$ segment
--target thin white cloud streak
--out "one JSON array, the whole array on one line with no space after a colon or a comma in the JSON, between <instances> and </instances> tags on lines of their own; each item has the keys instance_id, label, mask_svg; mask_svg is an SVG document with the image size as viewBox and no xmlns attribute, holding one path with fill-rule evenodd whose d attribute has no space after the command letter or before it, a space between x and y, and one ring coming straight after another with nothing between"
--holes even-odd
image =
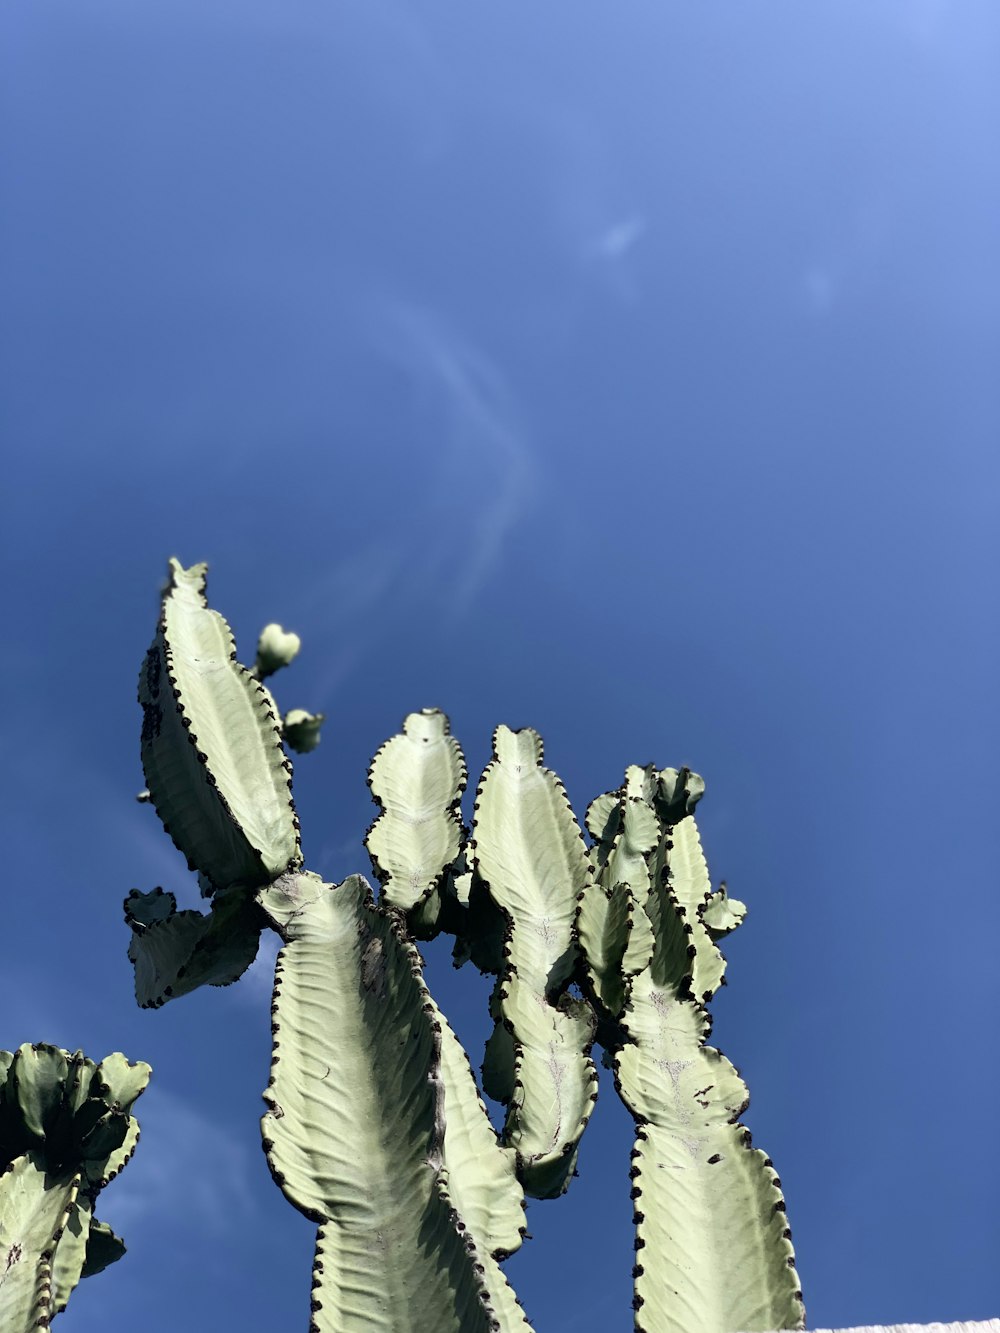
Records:
<instances>
[{"instance_id":1,"label":"thin white cloud streak","mask_svg":"<svg viewBox=\"0 0 1000 1333\"><path fill-rule=\"evenodd\" d=\"M422 313L412 325L413 334L445 396L450 420L452 453L472 455L482 483L476 497L482 505L474 519L477 536L465 568L458 581L457 601L463 609L470 605L501 559L503 545L515 525L530 506L536 468L522 432L514 425L510 398L497 367L467 340L461 340Z\"/></svg>"},{"instance_id":2,"label":"thin white cloud streak","mask_svg":"<svg viewBox=\"0 0 1000 1333\"><path fill-rule=\"evenodd\" d=\"M587 243L584 248L584 253L587 257L601 261L619 261L629 254L647 230L647 221L644 215L636 213L611 225Z\"/></svg>"},{"instance_id":3,"label":"thin white cloud streak","mask_svg":"<svg viewBox=\"0 0 1000 1333\"><path fill-rule=\"evenodd\" d=\"M385 356L400 365L432 398L442 419L442 448L428 472L427 510L418 535L422 558L421 580L442 579L454 614L467 611L500 564L511 532L535 504L541 482L539 466L508 382L497 361L467 335L428 306L391 301L374 310L373 335Z\"/></svg>"},{"instance_id":4,"label":"thin white cloud streak","mask_svg":"<svg viewBox=\"0 0 1000 1333\"><path fill-rule=\"evenodd\" d=\"M490 111L504 120L522 155L542 158L544 170L539 175L545 183L540 224L551 229L570 263L582 269L588 281L601 285L613 297L634 305L642 290L631 269L637 245L651 228L651 212L637 195L636 183L626 174L608 122L582 106L557 99L550 89L519 89L515 98L506 94L488 101Z\"/></svg>"},{"instance_id":5,"label":"thin white cloud streak","mask_svg":"<svg viewBox=\"0 0 1000 1333\"><path fill-rule=\"evenodd\" d=\"M626 304L633 305L638 301L641 289L634 270L634 253L648 229L648 221L644 214L636 212L623 218L600 231L586 242L582 248L582 255L592 274L597 275L613 295Z\"/></svg>"},{"instance_id":6,"label":"thin white cloud streak","mask_svg":"<svg viewBox=\"0 0 1000 1333\"><path fill-rule=\"evenodd\" d=\"M431 306L375 296L368 300L362 328L374 354L403 372L421 406L420 434L402 443L413 453L419 452L419 489L395 495L387 478L387 493L374 539L350 550L300 588L292 609L305 623L320 611L331 641L309 645L325 666L310 690L310 707L328 709L349 678L396 633L401 614L414 606L425 607L443 632L470 609L503 562L513 531L535 505L542 486L541 468L509 382L496 358Z\"/></svg>"}]
</instances>

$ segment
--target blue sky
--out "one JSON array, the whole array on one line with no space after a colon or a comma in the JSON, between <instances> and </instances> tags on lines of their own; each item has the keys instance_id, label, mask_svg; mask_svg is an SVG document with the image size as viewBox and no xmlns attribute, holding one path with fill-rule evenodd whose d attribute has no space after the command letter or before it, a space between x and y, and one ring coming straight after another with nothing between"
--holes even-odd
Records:
<instances>
[{"instance_id":1,"label":"blue sky","mask_svg":"<svg viewBox=\"0 0 1000 1333\"><path fill-rule=\"evenodd\" d=\"M632 762L692 765L709 783L700 821L711 870L750 906L749 922L728 942L729 984L716 1000L714 1040L741 1069L753 1095L746 1121L782 1175L811 1326L986 1318L999 1314L997 862L1000 263L1000 13L990 0L791 0L463 5L425 0L175 0L169 5L52 0L8 6L0 20L0 341L5 478L0 513L7 572L3 799L8 829L0 1047L37 1039L151 1062L140 1151L99 1210L130 1245L122 1264L79 1288L62 1322L68 1333L111 1328L305 1329L312 1229L274 1190L259 1147L272 950L239 985L143 1013L134 1008L121 899L160 883L194 906L195 888L150 810L139 806L137 668L152 633L166 556L211 561L210 593L250 658L259 627L273 618L304 637L301 660L275 682L282 703L329 713L323 747L295 765L307 863L330 879L366 869L367 761L410 709L448 710L475 778L496 723L537 726L579 812ZM507 1269L539 1333L611 1333L631 1327L630 1121L605 1080L570 1194L530 1209L531 1240ZM486 984L428 948L431 984L479 1063L486 1026Z\"/></svg>"}]
</instances>

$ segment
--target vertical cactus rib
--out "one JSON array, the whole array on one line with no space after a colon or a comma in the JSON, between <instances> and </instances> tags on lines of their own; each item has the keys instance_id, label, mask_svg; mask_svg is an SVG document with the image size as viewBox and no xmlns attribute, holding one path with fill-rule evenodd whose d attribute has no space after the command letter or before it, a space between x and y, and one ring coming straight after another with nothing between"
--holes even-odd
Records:
<instances>
[{"instance_id":1,"label":"vertical cactus rib","mask_svg":"<svg viewBox=\"0 0 1000 1333\"><path fill-rule=\"evenodd\" d=\"M750 1135L737 1121L748 1101L746 1087L726 1057L704 1044L708 1017L695 1001L674 999L650 983L648 971L636 980L625 1015L629 1041L615 1057L617 1087L638 1124L632 1168L637 1257L635 1272L636 1328L646 1333L731 1333L735 1330L802 1329L804 1313L780 1184L765 1154L750 1147Z\"/></svg>"},{"instance_id":2,"label":"vertical cactus rib","mask_svg":"<svg viewBox=\"0 0 1000 1333\"><path fill-rule=\"evenodd\" d=\"M509 1032L514 1050L514 1084L508 1105L504 1142L516 1148L525 1190L537 1197L551 1197L566 1190L574 1168L578 1145L597 1097L597 1074L590 1056L594 1028L588 1004L560 993L575 973L579 952L575 936L577 901L592 875L583 837L557 775L542 766L543 748L539 734L529 728L516 732L502 725L493 735L493 758L482 775L476 801L473 833L474 869L510 922L505 949L505 967L498 993L499 1022ZM492 1042L504 1044L498 1032Z\"/></svg>"},{"instance_id":3,"label":"vertical cactus rib","mask_svg":"<svg viewBox=\"0 0 1000 1333\"><path fill-rule=\"evenodd\" d=\"M312 1327L320 1333L474 1333L519 1326L501 1323L484 1274L493 1260L477 1243L449 1200L444 1153L447 1102L442 1082L442 1037L434 1007L421 978L419 957L390 909L375 908L367 882L357 875L333 887L308 874L291 874L260 892L261 903L286 943L278 956L273 1007L274 1055L261 1126L269 1166L287 1199L319 1224Z\"/></svg>"},{"instance_id":4,"label":"vertical cactus rib","mask_svg":"<svg viewBox=\"0 0 1000 1333\"><path fill-rule=\"evenodd\" d=\"M649 963L654 947L652 928L645 909L651 885L649 860L661 837L660 825L652 804L651 783L654 770L630 766L620 790L597 799L588 809L588 827L597 840L589 853L595 874L578 899L577 931L590 990L605 1020L619 1016L624 1006L631 978Z\"/></svg>"},{"instance_id":5,"label":"vertical cactus rib","mask_svg":"<svg viewBox=\"0 0 1000 1333\"><path fill-rule=\"evenodd\" d=\"M280 724L267 689L236 659L233 637L225 620L207 605L205 591L206 565L185 569L172 558L157 632L140 674L139 699L143 707L142 760L151 799L165 828L191 865L221 889L236 883L258 887L299 862L298 828L291 797L290 766L281 745Z\"/></svg>"},{"instance_id":6,"label":"vertical cactus rib","mask_svg":"<svg viewBox=\"0 0 1000 1333\"><path fill-rule=\"evenodd\" d=\"M367 776L372 795L383 810L368 832L366 844L382 886L382 902L409 912L426 901L460 853L462 845L461 797L468 777L460 747L450 732L449 719L438 709L427 709L407 715L402 732L388 739L374 757Z\"/></svg>"},{"instance_id":7,"label":"vertical cactus rib","mask_svg":"<svg viewBox=\"0 0 1000 1333\"><path fill-rule=\"evenodd\" d=\"M707 1003L723 983L727 963L703 919L711 897L711 884L694 815L686 815L676 823L668 826L662 836L654 861L651 897L659 897L659 914L672 912L678 914L687 943L688 964L685 969L685 983L696 998Z\"/></svg>"}]
</instances>

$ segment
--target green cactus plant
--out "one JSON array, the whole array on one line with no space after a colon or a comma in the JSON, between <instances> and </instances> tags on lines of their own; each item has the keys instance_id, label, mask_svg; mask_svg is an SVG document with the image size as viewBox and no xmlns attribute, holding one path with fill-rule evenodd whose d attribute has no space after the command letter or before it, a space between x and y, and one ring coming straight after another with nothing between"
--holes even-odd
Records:
<instances>
[{"instance_id":1,"label":"green cactus plant","mask_svg":"<svg viewBox=\"0 0 1000 1333\"><path fill-rule=\"evenodd\" d=\"M96 1064L78 1051L71 1053L51 1045L23 1045L15 1052L0 1051L0 1327L7 1333L23 1333L46 1326L63 1310L80 1279L100 1272L124 1254L124 1242L93 1215L97 1194L127 1165L139 1139L139 1127L130 1110L148 1082L151 1067L141 1062L131 1064L118 1052Z\"/></svg>"},{"instance_id":2,"label":"green cactus plant","mask_svg":"<svg viewBox=\"0 0 1000 1333\"><path fill-rule=\"evenodd\" d=\"M131 892L125 904L138 1002L153 1007L205 984L229 985L252 963L265 926L280 936L272 1009L274 1052L261 1127L268 1164L286 1199L317 1224L311 1324L314 1333L469 1333L531 1329L501 1267L525 1236L524 1197L553 1198L566 1192L597 1095L596 1042L637 1127L631 1171L636 1230L634 1323L647 1333L709 1333L804 1328L804 1309L777 1175L738 1121L748 1101L745 1085L725 1057L708 1045L708 1004L724 978L718 941L743 919L744 906L710 884L693 812L705 784L687 769L628 768L621 787L598 797L586 811L589 845L535 731L498 727L468 830L462 821L465 762L443 712L414 712L376 754L367 778L380 813L365 838L380 887L379 901L360 875L331 886L303 868L284 742L294 746L297 712L282 717L264 679L296 656L299 638L268 625L251 670L239 665L229 627L205 600L205 565L185 569L172 559L157 632L141 673L142 756L150 800L211 901L208 912L178 911L172 894ZM453 934L455 965L470 961L494 979L482 1088L507 1108L500 1134L490 1122L468 1058L427 988L415 941Z\"/></svg>"}]
</instances>

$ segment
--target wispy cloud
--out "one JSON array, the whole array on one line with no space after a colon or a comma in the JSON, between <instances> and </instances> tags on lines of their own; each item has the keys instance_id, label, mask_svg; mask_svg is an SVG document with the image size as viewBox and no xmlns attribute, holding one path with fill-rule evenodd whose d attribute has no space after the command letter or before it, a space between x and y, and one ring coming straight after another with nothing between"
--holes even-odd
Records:
<instances>
[{"instance_id":1,"label":"wispy cloud","mask_svg":"<svg viewBox=\"0 0 1000 1333\"><path fill-rule=\"evenodd\" d=\"M471 603L500 560L505 540L532 502L536 468L522 428L517 425L509 392L497 365L479 349L422 312L409 311L407 319L417 351L426 358L427 369L442 392L449 426L448 472L455 462L470 482L468 493L473 502L473 532L459 567L457 599L463 608Z\"/></svg>"},{"instance_id":2,"label":"wispy cloud","mask_svg":"<svg viewBox=\"0 0 1000 1333\"><path fill-rule=\"evenodd\" d=\"M309 708L327 710L348 679L376 649L392 623L392 608L397 604L406 570L407 541L396 525L385 525L375 538L340 555L328 567L315 569L308 580L303 581L293 603L293 615L302 623L329 623L329 639L309 644L316 662L322 662L311 687Z\"/></svg>"},{"instance_id":3,"label":"wispy cloud","mask_svg":"<svg viewBox=\"0 0 1000 1333\"><path fill-rule=\"evenodd\" d=\"M648 222L644 213L632 212L598 230L585 241L582 247L582 256L593 274L597 274L613 295L631 306L638 300L640 289L634 270L633 253L648 230Z\"/></svg>"},{"instance_id":4,"label":"wispy cloud","mask_svg":"<svg viewBox=\"0 0 1000 1333\"><path fill-rule=\"evenodd\" d=\"M826 315L833 308L837 293L837 282L831 271L827 268L820 265L815 265L806 270L802 279L803 290L807 304L812 313L818 316Z\"/></svg>"},{"instance_id":5,"label":"wispy cloud","mask_svg":"<svg viewBox=\"0 0 1000 1333\"><path fill-rule=\"evenodd\" d=\"M600 232L584 245L584 256L600 261L616 262L620 260L630 253L647 230L647 221L644 215L635 213L616 222Z\"/></svg>"},{"instance_id":6,"label":"wispy cloud","mask_svg":"<svg viewBox=\"0 0 1000 1333\"><path fill-rule=\"evenodd\" d=\"M499 364L479 343L431 307L391 300L373 309L372 334L379 350L420 384L440 420L440 442L436 455L428 454L428 482L419 517L420 577L439 580L453 609L460 613L468 608L501 562L506 543L516 525L533 506L541 483L537 460L508 381Z\"/></svg>"},{"instance_id":7,"label":"wispy cloud","mask_svg":"<svg viewBox=\"0 0 1000 1333\"><path fill-rule=\"evenodd\" d=\"M231 1137L224 1128L197 1109L192 1103L151 1084L135 1107L141 1130L141 1143L132 1161L101 1197L101 1216L118 1231L125 1234L147 1223L160 1229L167 1224L200 1231L215 1239L231 1232L232 1217L247 1217L256 1207L247 1182L251 1167L248 1148Z\"/></svg>"},{"instance_id":8,"label":"wispy cloud","mask_svg":"<svg viewBox=\"0 0 1000 1333\"><path fill-rule=\"evenodd\" d=\"M310 654L324 665L310 684L308 707L329 711L348 680L398 633L400 623L418 607L439 631L448 631L469 608L502 563L513 531L535 504L543 482L537 454L511 384L497 358L456 323L435 308L369 290L360 300L359 331L373 355L399 372L404 386L400 413L407 488L388 469L370 539L334 547L329 565L314 569L298 588L287 615L288 624L321 621L329 627L329 641L309 641ZM417 414L405 415L406 395L419 406Z\"/></svg>"}]
</instances>

